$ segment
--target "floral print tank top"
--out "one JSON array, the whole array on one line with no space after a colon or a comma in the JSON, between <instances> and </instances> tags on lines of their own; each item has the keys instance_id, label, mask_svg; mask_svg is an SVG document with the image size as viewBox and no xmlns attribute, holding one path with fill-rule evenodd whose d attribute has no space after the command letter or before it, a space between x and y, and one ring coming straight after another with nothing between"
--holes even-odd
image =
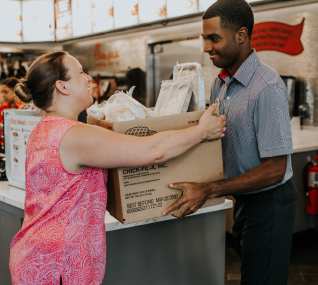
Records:
<instances>
[{"instance_id":1,"label":"floral print tank top","mask_svg":"<svg viewBox=\"0 0 318 285\"><path fill-rule=\"evenodd\" d=\"M10 267L13 284L35 284L39 285L50 284L60 284L60 277L62 277L63 285L79 284L84 285L101 284L105 273L106 255L106 237L104 220L106 208L107 196L106 182L107 178L107 170L98 169L90 167L80 173L73 174L65 170L59 155L59 145L65 133L72 127L82 123L55 116L43 116L41 120L33 130L28 140L26 160L26 181L25 218L21 229L14 238L11 245L10 258Z\"/></svg>"}]
</instances>

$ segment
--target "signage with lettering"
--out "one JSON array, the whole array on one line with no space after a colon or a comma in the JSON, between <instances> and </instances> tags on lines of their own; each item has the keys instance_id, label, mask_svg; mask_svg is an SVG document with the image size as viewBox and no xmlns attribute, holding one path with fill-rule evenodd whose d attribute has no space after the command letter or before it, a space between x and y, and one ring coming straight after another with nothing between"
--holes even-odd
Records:
<instances>
[{"instance_id":1,"label":"signage with lettering","mask_svg":"<svg viewBox=\"0 0 318 285\"><path fill-rule=\"evenodd\" d=\"M95 46L94 50L94 54L95 66L98 67L102 66L103 67L118 65L119 65L119 55L118 50L115 50L101 51L101 47L102 45L100 43L96 43Z\"/></svg>"},{"instance_id":2,"label":"signage with lettering","mask_svg":"<svg viewBox=\"0 0 318 285\"><path fill-rule=\"evenodd\" d=\"M37 124L40 121L41 117L34 116L30 116L10 115L10 122L9 126L10 130L9 134L10 138L10 156L8 156L7 164L8 168L10 165L10 178L12 178L21 181L25 182L25 168L26 150L28 139L32 130Z\"/></svg>"},{"instance_id":3,"label":"signage with lettering","mask_svg":"<svg viewBox=\"0 0 318 285\"><path fill-rule=\"evenodd\" d=\"M251 42L252 47L257 51L276 51L284 53L290 55L296 55L300 54L304 50L303 46L301 42L301 37L303 29L305 18L303 18L302 22L295 26L290 25L278 22L266 22L255 24L254 27Z\"/></svg>"}]
</instances>

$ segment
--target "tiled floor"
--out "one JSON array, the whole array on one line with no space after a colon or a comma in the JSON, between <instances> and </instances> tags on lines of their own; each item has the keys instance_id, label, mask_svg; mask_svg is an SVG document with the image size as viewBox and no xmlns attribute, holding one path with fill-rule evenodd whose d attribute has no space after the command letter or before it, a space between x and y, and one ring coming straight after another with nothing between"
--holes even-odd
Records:
<instances>
[{"instance_id":1,"label":"tiled floor","mask_svg":"<svg viewBox=\"0 0 318 285\"><path fill-rule=\"evenodd\" d=\"M309 230L301 233L294 234L293 241L289 274L288 282L287 285L318 285L318 231L313 230ZM233 246L231 235L227 234L226 248L225 275L225 285L240 285L240 260Z\"/></svg>"}]
</instances>

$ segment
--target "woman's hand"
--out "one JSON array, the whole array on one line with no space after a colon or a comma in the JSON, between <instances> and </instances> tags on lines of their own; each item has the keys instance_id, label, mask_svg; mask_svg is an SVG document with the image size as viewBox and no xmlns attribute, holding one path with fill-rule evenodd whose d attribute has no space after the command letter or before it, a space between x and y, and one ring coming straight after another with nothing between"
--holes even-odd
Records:
<instances>
[{"instance_id":1,"label":"woman's hand","mask_svg":"<svg viewBox=\"0 0 318 285\"><path fill-rule=\"evenodd\" d=\"M209 140L216 139L224 137L224 133L226 130L225 126L226 124L226 117L223 115L218 116L214 116L213 113L216 109L218 107L214 104L207 109L201 117L199 123L199 127L201 128L202 132L202 140Z\"/></svg>"}]
</instances>

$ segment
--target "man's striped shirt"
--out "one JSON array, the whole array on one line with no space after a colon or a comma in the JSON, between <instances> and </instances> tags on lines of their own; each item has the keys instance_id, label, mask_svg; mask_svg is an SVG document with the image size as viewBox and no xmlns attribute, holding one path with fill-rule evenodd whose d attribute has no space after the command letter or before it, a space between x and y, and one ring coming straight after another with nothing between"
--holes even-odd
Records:
<instances>
[{"instance_id":1,"label":"man's striped shirt","mask_svg":"<svg viewBox=\"0 0 318 285\"><path fill-rule=\"evenodd\" d=\"M220 114L226 115L227 119L227 130L222 141L223 157L225 168L227 178L235 177L248 171L262 164L262 158L266 158L278 156L287 155L287 167L284 179L281 183L274 185L270 187L247 193L256 193L273 188L284 183L292 177L293 173L291 165L292 143L292 137L288 106L287 90L285 84L275 70L268 66L260 62L255 50L252 53L246 60L231 79L226 69L222 71L213 83L211 91L210 104L214 103L217 97L220 101Z\"/></svg>"}]
</instances>

